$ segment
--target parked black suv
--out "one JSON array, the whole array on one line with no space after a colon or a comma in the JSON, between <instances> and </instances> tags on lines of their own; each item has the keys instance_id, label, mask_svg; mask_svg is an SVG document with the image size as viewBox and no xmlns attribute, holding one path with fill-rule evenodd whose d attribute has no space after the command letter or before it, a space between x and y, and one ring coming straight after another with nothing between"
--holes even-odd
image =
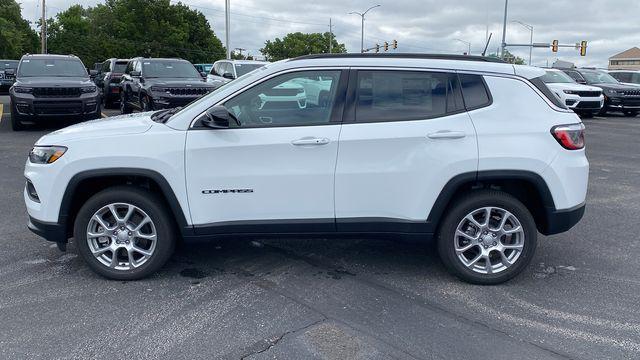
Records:
<instances>
[{"instance_id":1,"label":"parked black suv","mask_svg":"<svg viewBox=\"0 0 640 360\"><path fill-rule=\"evenodd\" d=\"M135 108L145 111L183 106L197 99L215 89L215 86L207 83L196 69L193 64L183 59L147 58L135 58L130 60L121 81L121 96L120 109L123 114L129 113Z\"/></svg>"},{"instance_id":2,"label":"parked black suv","mask_svg":"<svg viewBox=\"0 0 640 360\"><path fill-rule=\"evenodd\" d=\"M640 111L640 88L638 87L622 84L606 72L601 70L589 69L561 69L578 83L596 86L603 89L604 99L604 105L599 114L604 115L609 111L620 111L629 116L636 116Z\"/></svg>"},{"instance_id":3,"label":"parked black suv","mask_svg":"<svg viewBox=\"0 0 640 360\"><path fill-rule=\"evenodd\" d=\"M12 86L15 80L15 72L19 62L18 60L0 60L0 91L6 91L11 86Z\"/></svg>"},{"instance_id":4,"label":"parked black suv","mask_svg":"<svg viewBox=\"0 0 640 360\"><path fill-rule=\"evenodd\" d=\"M56 118L62 120L67 120L71 117L75 120L94 119L101 117L100 95L95 85L89 77L95 75L95 70L88 73L83 63L78 57L70 55L56 55L40 54L40 55L24 55L19 63L16 75L16 80L10 91L12 128L16 131L24 129L25 122L34 122L44 117Z\"/></svg>"},{"instance_id":5,"label":"parked black suv","mask_svg":"<svg viewBox=\"0 0 640 360\"><path fill-rule=\"evenodd\" d=\"M120 84L122 76L126 69L129 59L122 59L110 58L99 64L96 69L98 72L94 80L101 94L103 107L108 108L116 102L120 100Z\"/></svg>"}]
</instances>

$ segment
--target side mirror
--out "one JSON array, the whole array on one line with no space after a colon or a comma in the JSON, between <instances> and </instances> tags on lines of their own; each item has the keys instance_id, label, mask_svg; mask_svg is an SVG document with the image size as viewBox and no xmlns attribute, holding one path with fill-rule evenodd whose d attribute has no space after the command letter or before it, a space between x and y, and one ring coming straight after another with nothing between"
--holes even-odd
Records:
<instances>
[{"instance_id":1,"label":"side mirror","mask_svg":"<svg viewBox=\"0 0 640 360\"><path fill-rule=\"evenodd\" d=\"M201 77L205 78L207 77L207 73L203 71L200 72Z\"/></svg>"},{"instance_id":2,"label":"side mirror","mask_svg":"<svg viewBox=\"0 0 640 360\"><path fill-rule=\"evenodd\" d=\"M588 83L584 80L577 80L577 83L580 84L586 84Z\"/></svg>"},{"instance_id":3,"label":"side mirror","mask_svg":"<svg viewBox=\"0 0 640 360\"><path fill-rule=\"evenodd\" d=\"M9 68L5 70L5 74L8 75L15 75L16 69Z\"/></svg>"},{"instance_id":4,"label":"side mirror","mask_svg":"<svg viewBox=\"0 0 640 360\"><path fill-rule=\"evenodd\" d=\"M232 121L240 127L240 123L236 117L232 114L223 106L215 106L210 108L206 112L206 118L202 120L202 124L210 128L217 129L222 129L229 128Z\"/></svg>"},{"instance_id":5,"label":"side mirror","mask_svg":"<svg viewBox=\"0 0 640 360\"><path fill-rule=\"evenodd\" d=\"M138 71L131 71L130 74L130 76L135 77L140 77L141 75L142 74Z\"/></svg>"},{"instance_id":6,"label":"side mirror","mask_svg":"<svg viewBox=\"0 0 640 360\"><path fill-rule=\"evenodd\" d=\"M92 78L97 76L98 75L98 71L96 70L90 70L89 73L90 77L92 77Z\"/></svg>"},{"instance_id":7,"label":"side mirror","mask_svg":"<svg viewBox=\"0 0 640 360\"><path fill-rule=\"evenodd\" d=\"M231 80L235 79L234 75L232 73L228 72L227 72L223 74L223 78L229 79Z\"/></svg>"}]
</instances>

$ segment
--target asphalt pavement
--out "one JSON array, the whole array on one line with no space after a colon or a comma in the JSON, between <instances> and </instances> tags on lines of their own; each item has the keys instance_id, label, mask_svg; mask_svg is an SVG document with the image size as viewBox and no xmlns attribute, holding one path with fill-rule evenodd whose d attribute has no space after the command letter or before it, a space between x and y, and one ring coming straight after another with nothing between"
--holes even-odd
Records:
<instances>
[{"instance_id":1,"label":"asphalt pavement","mask_svg":"<svg viewBox=\"0 0 640 360\"><path fill-rule=\"evenodd\" d=\"M503 285L486 287L464 284L445 272L430 244L401 242L390 239L231 239L182 247L159 274L138 282L107 281L90 271L77 256L72 242L67 253L26 230L27 217L22 197L24 182L22 171L30 147L40 136L56 128L56 124L30 131L11 132L8 113L0 121L0 295L0 359L114 358L161 359L551 359L636 359L640 357L640 145L640 118L609 117L586 120L588 156L591 164L590 183L585 218L568 233L541 238L533 263L522 275ZM7 96L0 96L5 112L9 113Z\"/></svg>"}]
</instances>

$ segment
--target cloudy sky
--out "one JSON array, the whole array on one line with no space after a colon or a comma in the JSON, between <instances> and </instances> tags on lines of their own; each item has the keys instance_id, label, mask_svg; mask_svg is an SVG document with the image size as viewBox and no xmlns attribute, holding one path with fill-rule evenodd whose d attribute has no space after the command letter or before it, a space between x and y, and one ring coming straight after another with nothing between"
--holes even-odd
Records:
<instances>
[{"instance_id":1,"label":"cloudy sky","mask_svg":"<svg viewBox=\"0 0 640 360\"><path fill-rule=\"evenodd\" d=\"M231 0L231 48L244 48L257 55L265 40L283 36L290 32L328 32L329 18L333 23L333 30L339 42L344 42L351 53L360 49L360 16L347 14L352 11L362 12L372 5L381 4L367 15L365 25L365 48L397 38L400 52L461 53L467 51L467 45L455 39L471 42L471 54L479 54L485 45L487 29L493 36L489 49L494 52L501 42L504 0L321 0ZM543 48L533 50L533 64L543 66L558 58L574 62L579 65L605 67L610 56L634 46L640 46L640 0L510 0L507 30L507 43L529 43L530 31L513 20L521 21L534 26L534 42L550 42L556 38L563 44L573 44L582 40L589 41L588 56L580 57L577 50L571 48L561 49L557 55ZM224 0L185 0L181 1L205 14L219 38L224 42ZM40 14L39 0L17 0L22 3L24 18L34 21ZM78 2L71 0L47 0L47 15L52 16ZM529 49L509 48L512 53L528 59ZM101 1L85 0L83 4L90 5Z\"/></svg>"}]
</instances>

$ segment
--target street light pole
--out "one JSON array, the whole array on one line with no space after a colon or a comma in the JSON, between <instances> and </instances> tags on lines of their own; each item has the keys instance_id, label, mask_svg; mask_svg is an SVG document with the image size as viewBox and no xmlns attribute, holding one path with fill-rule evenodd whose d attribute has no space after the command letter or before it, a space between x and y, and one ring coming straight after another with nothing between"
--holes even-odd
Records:
<instances>
[{"instance_id":1,"label":"street light pole","mask_svg":"<svg viewBox=\"0 0 640 360\"><path fill-rule=\"evenodd\" d=\"M355 14L360 16L361 18L361 53L364 53L364 27L365 15L371 10L382 5L378 4L369 8L365 11L363 13L357 12L351 12L348 14Z\"/></svg>"},{"instance_id":2,"label":"street light pole","mask_svg":"<svg viewBox=\"0 0 640 360\"><path fill-rule=\"evenodd\" d=\"M225 0L225 37L226 55L226 59L230 59L231 57L230 40L230 0Z\"/></svg>"},{"instance_id":3,"label":"street light pole","mask_svg":"<svg viewBox=\"0 0 640 360\"><path fill-rule=\"evenodd\" d=\"M504 16L503 25L502 41L501 46L501 58L504 59L505 50L506 46L506 40L507 20L508 4L508 0L505 0Z\"/></svg>"},{"instance_id":4,"label":"street light pole","mask_svg":"<svg viewBox=\"0 0 640 360\"><path fill-rule=\"evenodd\" d=\"M532 57L533 41L534 27L531 25L530 25L518 20L515 20L511 22L517 23L528 29L530 32L530 44L531 44L529 56L529 65L533 64L532 63Z\"/></svg>"},{"instance_id":5,"label":"street light pole","mask_svg":"<svg viewBox=\"0 0 640 360\"><path fill-rule=\"evenodd\" d=\"M467 45L468 46L468 50L467 55L471 55L471 42L466 41L459 39L453 39L455 40L463 43Z\"/></svg>"}]
</instances>

